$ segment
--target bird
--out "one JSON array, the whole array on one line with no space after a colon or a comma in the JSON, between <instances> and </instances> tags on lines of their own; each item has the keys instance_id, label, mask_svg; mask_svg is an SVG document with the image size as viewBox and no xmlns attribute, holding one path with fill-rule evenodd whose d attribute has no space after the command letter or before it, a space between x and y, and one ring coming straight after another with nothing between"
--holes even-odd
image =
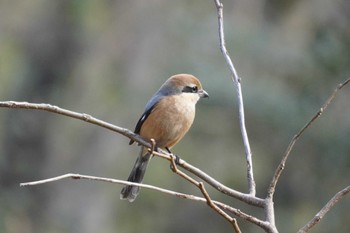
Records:
<instances>
[{"instance_id":1,"label":"bird","mask_svg":"<svg viewBox=\"0 0 350 233\"><path fill-rule=\"evenodd\" d=\"M134 132L147 141L154 140L156 151L158 148L165 149L170 153L170 149L178 143L183 138L190 128L195 118L195 106L199 99L209 97L208 93L204 90L198 78L190 74L177 74L170 77L151 98L146 105L143 113L137 123ZM152 156L146 146L141 146L141 149L127 181L141 184L148 164ZM126 185L122 190L120 194L120 199L132 202L135 200L140 191L140 186ZM129 145L133 144L134 140L131 139Z\"/></svg>"}]
</instances>

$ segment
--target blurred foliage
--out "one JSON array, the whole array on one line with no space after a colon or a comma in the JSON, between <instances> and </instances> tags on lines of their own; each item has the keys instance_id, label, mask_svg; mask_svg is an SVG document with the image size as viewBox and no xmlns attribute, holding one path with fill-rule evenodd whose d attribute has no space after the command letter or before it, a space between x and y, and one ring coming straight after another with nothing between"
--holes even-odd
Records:
<instances>
[{"instance_id":1,"label":"blurred foliage","mask_svg":"<svg viewBox=\"0 0 350 233\"><path fill-rule=\"evenodd\" d=\"M170 75L177 73L192 73L200 78L211 99L198 103L196 120L190 132L173 151L226 184L241 191L246 191L245 162L237 119L234 88L226 65L218 47L217 18L213 2L141 0L127 1L94 0L26 1L1 0L0 7L0 99L49 103L91 115L132 130L146 101ZM138 151L137 146L129 147L126 138L79 121L43 112L0 109L0 232L8 233L131 232L231 232L230 225L202 204L190 202L143 189L137 201L132 204L119 200L120 186L82 181L65 181L34 187L20 188L18 183L72 172L123 179L127 177ZM338 84L350 76L350 2L343 0L278 1L274 0L256 1L234 0L223 2L227 45L243 83L247 125L253 152L258 195L264 197L270 179L292 136L308 121ZM277 225L281 232L293 232L303 225L339 190L348 185L350 173L350 108L349 104L350 92L348 87L341 92L331 107L297 143L278 186L275 201ZM184 192L199 193L196 189L172 174L164 160L153 159L144 182ZM348 211L350 201L348 196L326 216L313 232L349 232ZM212 197L262 217L262 211L241 204L209 189ZM256 227L238 220L243 232L263 232Z\"/></svg>"}]
</instances>

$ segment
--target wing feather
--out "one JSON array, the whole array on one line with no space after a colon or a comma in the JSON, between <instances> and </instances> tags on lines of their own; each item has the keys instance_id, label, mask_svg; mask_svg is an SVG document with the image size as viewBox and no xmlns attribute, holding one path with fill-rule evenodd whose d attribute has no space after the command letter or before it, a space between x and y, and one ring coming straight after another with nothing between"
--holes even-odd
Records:
<instances>
[{"instance_id":1,"label":"wing feather","mask_svg":"<svg viewBox=\"0 0 350 233\"><path fill-rule=\"evenodd\" d=\"M157 104L154 104L154 105L147 109L142 115L138 121L135 128L134 133L139 134L142 126L143 124L146 120L150 114L154 109ZM134 142L135 141L131 139L129 143L129 145L133 144Z\"/></svg>"}]
</instances>

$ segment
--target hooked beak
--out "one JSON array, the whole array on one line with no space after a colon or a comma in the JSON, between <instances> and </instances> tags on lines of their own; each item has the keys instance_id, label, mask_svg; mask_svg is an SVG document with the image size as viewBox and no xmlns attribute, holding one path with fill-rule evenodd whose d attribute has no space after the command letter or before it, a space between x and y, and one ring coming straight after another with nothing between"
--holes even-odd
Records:
<instances>
[{"instance_id":1,"label":"hooked beak","mask_svg":"<svg viewBox=\"0 0 350 233\"><path fill-rule=\"evenodd\" d=\"M199 90L198 93L201 99L202 98L209 98L209 95L205 90L201 89L203 90Z\"/></svg>"}]
</instances>

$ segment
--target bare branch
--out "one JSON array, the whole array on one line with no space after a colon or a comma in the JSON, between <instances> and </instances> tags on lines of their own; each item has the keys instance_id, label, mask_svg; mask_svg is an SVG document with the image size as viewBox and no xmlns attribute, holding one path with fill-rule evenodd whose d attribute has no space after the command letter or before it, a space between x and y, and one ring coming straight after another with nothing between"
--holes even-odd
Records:
<instances>
[{"instance_id":1,"label":"bare branch","mask_svg":"<svg viewBox=\"0 0 350 233\"><path fill-rule=\"evenodd\" d=\"M311 119L292 139L286 150L285 154L277 168L268 189L268 198L272 198L274 194L277 183L282 172L284 170L285 164L295 144L300 137L305 131L307 129L317 120L332 102L340 90L346 85L350 82L350 78L345 81L337 86L337 87L326 101L322 106Z\"/></svg>"},{"instance_id":2,"label":"bare branch","mask_svg":"<svg viewBox=\"0 0 350 233\"><path fill-rule=\"evenodd\" d=\"M9 101L0 102L0 107L12 108L17 109L23 109L40 110L58 114L66 116L84 121L113 131L123 135L139 143L140 144L150 148L151 144L138 135L131 131L125 128L119 127L104 121L100 120L89 115L84 113L80 113L61 108L50 104L42 103L33 103L23 102Z\"/></svg>"},{"instance_id":3,"label":"bare branch","mask_svg":"<svg viewBox=\"0 0 350 233\"><path fill-rule=\"evenodd\" d=\"M44 184L61 180L70 178L75 180L80 179L84 179L96 181L100 181L118 184L128 185L132 185L141 187L153 190L162 192L162 193L174 196L181 198L190 200L204 202L208 201L204 198L193 195L181 193L151 185L139 183L135 183L122 180L108 178L100 177L85 175L69 173L63 175L47 179L29 182L21 183L20 186L31 186ZM256 218L228 205L221 202L215 201L213 199L213 203L214 203L221 208L230 212L238 217L239 217L265 229L269 225L268 223Z\"/></svg>"},{"instance_id":4,"label":"bare branch","mask_svg":"<svg viewBox=\"0 0 350 233\"><path fill-rule=\"evenodd\" d=\"M350 186L347 186L347 187L335 194L327 203L314 217L314 218L309 221L305 226L298 230L298 233L305 233L307 232L318 223L319 223L324 216L331 210L334 205L348 194L350 193Z\"/></svg>"},{"instance_id":5,"label":"bare branch","mask_svg":"<svg viewBox=\"0 0 350 233\"><path fill-rule=\"evenodd\" d=\"M233 218L230 216L224 211L220 208L213 202L205 188L203 183L201 182L199 182L199 187L203 195L207 201L208 206L212 208L212 209L218 213L228 221L231 223L236 233L241 233L241 231L235 218Z\"/></svg>"},{"instance_id":6,"label":"bare branch","mask_svg":"<svg viewBox=\"0 0 350 233\"><path fill-rule=\"evenodd\" d=\"M177 168L175 161L175 156L171 155L170 157L171 167L174 172L198 187L200 189L206 200L208 205L212 208L232 224L235 231L240 232L238 224L235 218L233 218L224 212L223 210L226 210L236 215L236 216L253 223L269 232L275 232L270 230L274 228L272 228L270 222L263 221L250 215L246 214L239 210L227 205L222 205L222 203L214 201L211 199L202 182L199 182L190 177L186 174ZM250 196L246 199L253 200L257 198ZM177 164L182 163L187 164L183 160L179 160ZM155 152L156 156L158 154L164 158L164 155L157 152ZM264 201L263 200L259 200L259 203ZM196 175L199 177L201 176ZM241 197L241 195L238 196Z\"/></svg>"},{"instance_id":7,"label":"bare branch","mask_svg":"<svg viewBox=\"0 0 350 233\"><path fill-rule=\"evenodd\" d=\"M97 181L101 181L111 183L126 185L132 185L141 187L153 190L159 191L166 194L171 195L185 199L187 199L197 201L205 201L205 199L192 195L181 193L151 185L126 181L117 179L113 179L109 178L92 176L88 175L85 175L69 173L67 174L66 174L50 178L36 181L21 183L20 182L20 186L32 186L44 184L70 178L75 180L79 179L83 179Z\"/></svg>"},{"instance_id":8,"label":"bare branch","mask_svg":"<svg viewBox=\"0 0 350 233\"><path fill-rule=\"evenodd\" d=\"M241 85L241 81L238 75L228 52L226 48L225 41L224 33L223 14L223 4L218 0L214 0L217 9L218 21L220 48L228 66L232 76L232 80L236 87L238 107L239 109L239 118L240 128L244 145L247 164L247 175L249 191L249 195L256 196L256 186L254 178L252 159L252 155L250 145L246 128L245 123L243 97Z\"/></svg>"},{"instance_id":9,"label":"bare branch","mask_svg":"<svg viewBox=\"0 0 350 233\"><path fill-rule=\"evenodd\" d=\"M226 186L213 178L198 168L188 163L184 160L179 158L178 165L201 179L217 190L229 196L231 196L246 203L257 207L264 208L265 204L265 200L254 196L237 191ZM164 152L160 153L155 151L153 154L166 159L171 160L171 155L167 154Z\"/></svg>"},{"instance_id":10,"label":"bare branch","mask_svg":"<svg viewBox=\"0 0 350 233\"><path fill-rule=\"evenodd\" d=\"M176 159L174 155L172 155L170 160L171 164L171 168L173 172L180 176L194 185L199 188L203 195L207 201L208 206L211 208L231 223L236 233L240 233L241 232L237 223L237 221L220 208L213 202L205 188L203 183L197 181L180 170L178 169L175 161Z\"/></svg>"},{"instance_id":11,"label":"bare branch","mask_svg":"<svg viewBox=\"0 0 350 233\"><path fill-rule=\"evenodd\" d=\"M171 155L171 161L170 159L171 164L171 168L173 172L180 176L194 185L198 187L199 187L199 182L194 179L183 172L177 168L177 166L175 160L176 159L174 155Z\"/></svg>"},{"instance_id":12,"label":"bare branch","mask_svg":"<svg viewBox=\"0 0 350 233\"><path fill-rule=\"evenodd\" d=\"M143 145L149 148L153 146L144 140L138 135L127 129L116 126L93 117L89 115L84 113L80 113L64 109L57 106L52 105L43 103L43 104L23 102L6 101L4 102L0 102L0 107L12 108L19 109L27 109L47 111L53 113L59 114L81 120L113 131L121 134L129 138L134 140ZM236 191L225 186L197 168L180 159L179 165L195 175L199 177L218 190L228 195L236 197L240 200L256 206L263 207L262 200L257 198L253 198L249 195ZM153 153L160 157L170 160L172 155L162 150L162 154L155 151Z\"/></svg>"},{"instance_id":13,"label":"bare branch","mask_svg":"<svg viewBox=\"0 0 350 233\"><path fill-rule=\"evenodd\" d=\"M147 147L152 151L152 144L144 140L138 135L127 129L120 127L116 126L93 117L89 115L84 113L80 113L68 110L55 106L48 104L43 103L41 104L24 102L6 101L4 102L0 102L0 107L12 108L17 109L25 109L40 110L62 115L70 117L84 121L113 131L121 134ZM185 169L201 179L219 191L225 194L236 198L250 205L251 205L263 208L264 206L264 200L235 190L228 187L219 182L204 172L183 160L179 158L179 166ZM171 159L171 155L165 151L159 149L160 152L153 151L153 154L170 161Z\"/></svg>"}]
</instances>

